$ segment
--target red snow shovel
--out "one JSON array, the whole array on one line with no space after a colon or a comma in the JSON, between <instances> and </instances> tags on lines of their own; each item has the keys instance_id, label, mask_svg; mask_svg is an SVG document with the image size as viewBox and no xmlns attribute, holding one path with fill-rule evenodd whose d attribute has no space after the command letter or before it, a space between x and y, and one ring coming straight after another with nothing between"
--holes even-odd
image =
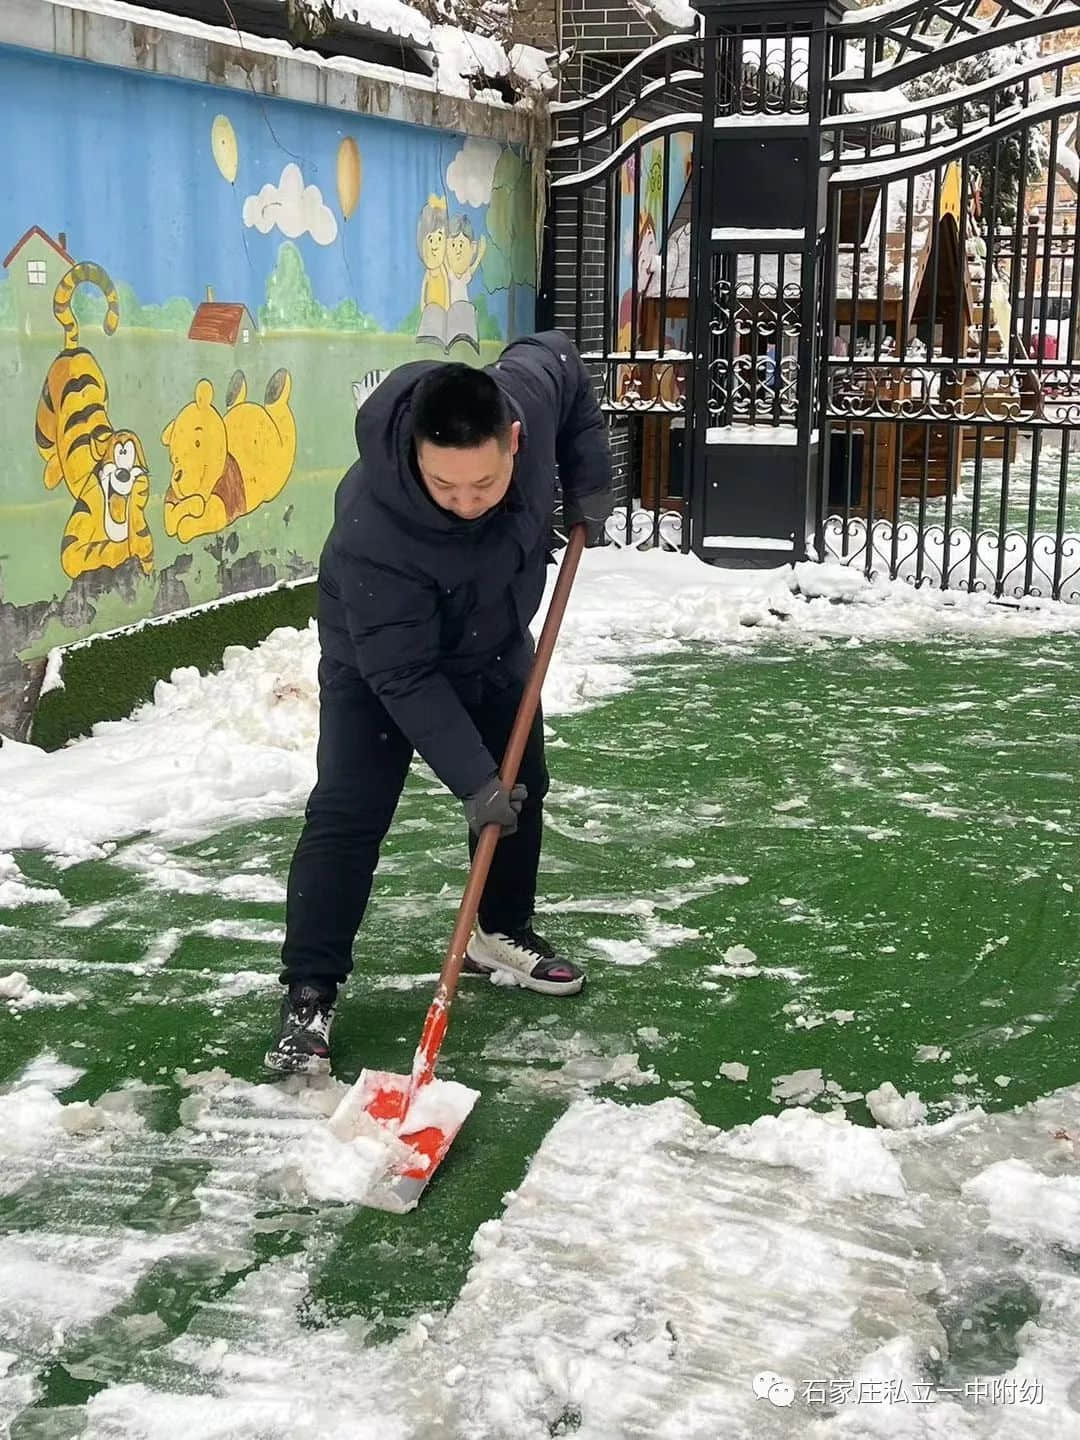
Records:
<instances>
[{"instance_id":1,"label":"red snow shovel","mask_svg":"<svg viewBox=\"0 0 1080 1440\"><path fill-rule=\"evenodd\" d=\"M381 1125L414 1153L404 1162L404 1168L368 1198L368 1204L403 1213L414 1208L471 1110L475 1093L456 1086L453 1101L441 1104L436 1092L430 1091L437 1059L447 1030L451 1006L500 831L497 823L482 829L433 1000L429 1008L410 1075L364 1070L332 1115L328 1125L341 1140L354 1137L362 1114ZM515 783L586 537L585 525L573 527L500 770L500 780L509 789Z\"/></svg>"}]
</instances>

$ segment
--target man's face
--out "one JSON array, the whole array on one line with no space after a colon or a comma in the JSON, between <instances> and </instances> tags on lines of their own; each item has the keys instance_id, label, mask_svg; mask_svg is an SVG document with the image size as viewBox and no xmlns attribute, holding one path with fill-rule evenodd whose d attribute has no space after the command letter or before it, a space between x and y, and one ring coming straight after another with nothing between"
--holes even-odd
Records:
<instances>
[{"instance_id":1,"label":"man's face","mask_svg":"<svg viewBox=\"0 0 1080 1440\"><path fill-rule=\"evenodd\" d=\"M466 520L475 520L501 502L509 488L520 437L520 422L514 421L506 440L489 439L481 445L469 448L442 447L423 440L417 446L417 465L427 491L440 507Z\"/></svg>"}]
</instances>

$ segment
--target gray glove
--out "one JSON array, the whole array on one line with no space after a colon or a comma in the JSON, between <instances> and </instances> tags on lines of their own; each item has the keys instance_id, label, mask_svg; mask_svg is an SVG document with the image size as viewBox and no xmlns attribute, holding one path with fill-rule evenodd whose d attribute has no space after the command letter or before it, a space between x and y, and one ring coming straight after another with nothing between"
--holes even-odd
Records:
<instances>
[{"instance_id":1,"label":"gray glove","mask_svg":"<svg viewBox=\"0 0 1080 1440\"><path fill-rule=\"evenodd\" d=\"M500 825L502 836L513 834L518 828L518 815L527 796L527 790L524 784L517 784L509 791L496 774L479 789L466 797L463 802L467 819L472 832L478 836L486 825L496 823Z\"/></svg>"},{"instance_id":2,"label":"gray glove","mask_svg":"<svg viewBox=\"0 0 1080 1440\"><path fill-rule=\"evenodd\" d=\"M604 543L606 519L611 515L614 505L613 489L609 486L581 497L574 495L563 495L563 514L565 523L568 528L583 522L587 529L586 546L592 548Z\"/></svg>"}]
</instances>

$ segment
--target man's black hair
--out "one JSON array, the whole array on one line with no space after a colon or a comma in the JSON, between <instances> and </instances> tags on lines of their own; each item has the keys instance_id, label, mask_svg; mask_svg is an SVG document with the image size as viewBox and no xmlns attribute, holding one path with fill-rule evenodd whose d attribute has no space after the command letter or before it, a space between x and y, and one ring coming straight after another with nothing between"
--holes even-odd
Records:
<instances>
[{"instance_id":1,"label":"man's black hair","mask_svg":"<svg viewBox=\"0 0 1080 1440\"><path fill-rule=\"evenodd\" d=\"M436 446L466 449L475 448L494 438L505 446L513 418L505 396L494 380L484 371L459 363L447 363L437 367L423 377L414 390L411 409L414 441L418 444L423 440Z\"/></svg>"}]
</instances>

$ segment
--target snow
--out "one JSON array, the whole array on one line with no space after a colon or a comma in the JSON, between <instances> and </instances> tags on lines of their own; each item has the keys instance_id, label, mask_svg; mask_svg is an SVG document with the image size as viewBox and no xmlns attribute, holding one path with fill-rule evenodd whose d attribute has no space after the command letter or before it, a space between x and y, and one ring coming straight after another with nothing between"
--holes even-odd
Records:
<instances>
[{"instance_id":1,"label":"snow","mask_svg":"<svg viewBox=\"0 0 1080 1440\"><path fill-rule=\"evenodd\" d=\"M846 11L842 17L843 23L850 27L858 26L860 30L901 11L909 11L913 9L912 0L882 0L880 3Z\"/></svg>"},{"instance_id":2,"label":"snow","mask_svg":"<svg viewBox=\"0 0 1080 1440\"><path fill-rule=\"evenodd\" d=\"M875 1131L848 1122L842 1114L822 1115L793 1107L776 1116L764 1115L749 1125L738 1126L717 1141L718 1148L731 1157L751 1159L769 1166L791 1166L807 1172L815 1186L832 1196L874 1194L901 1197L906 1193L899 1162L883 1145Z\"/></svg>"},{"instance_id":3,"label":"snow","mask_svg":"<svg viewBox=\"0 0 1080 1440\"><path fill-rule=\"evenodd\" d=\"M590 947L606 957L610 962L617 965L634 967L642 965L654 958L656 952L639 940L621 941L601 938L588 941Z\"/></svg>"},{"instance_id":4,"label":"snow","mask_svg":"<svg viewBox=\"0 0 1080 1440\"><path fill-rule=\"evenodd\" d=\"M804 1068L791 1073L775 1077L772 1084L771 1097L772 1101L797 1106L809 1105L823 1094L825 1087L824 1077L820 1068Z\"/></svg>"},{"instance_id":5,"label":"snow","mask_svg":"<svg viewBox=\"0 0 1080 1440\"><path fill-rule=\"evenodd\" d=\"M39 694L43 696L55 690L65 688L62 672L63 664L63 649L59 647L53 647L48 654L45 672Z\"/></svg>"},{"instance_id":6,"label":"snow","mask_svg":"<svg viewBox=\"0 0 1080 1440\"><path fill-rule=\"evenodd\" d=\"M866 1092L866 1103L871 1113L880 1125L893 1129L899 1129L920 1124L926 1119L927 1108L916 1092L912 1091L902 1096L891 1082L887 1081L875 1089Z\"/></svg>"},{"instance_id":7,"label":"snow","mask_svg":"<svg viewBox=\"0 0 1080 1440\"><path fill-rule=\"evenodd\" d=\"M456 95L499 108L506 108L501 96L489 90L476 90L470 81L478 72L478 57L484 57L484 73L497 76L513 73L525 90L521 103L529 106L537 88L550 89L550 79L545 83L535 54L520 55L521 68L512 65L503 46L490 37L474 34L452 25L433 25L417 10L399 0L332 0L343 19L383 35L393 36L440 60L436 75L416 74L405 69L340 55L324 56L282 40L241 31L228 24L215 25L119 0L46 0L54 6L105 16L169 33L189 36L231 49L294 60L323 70L380 79L403 87ZM489 60L496 68L487 69Z\"/></svg>"},{"instance_id":8,"label":"snow","mask_svg":"<svg viewBox=\"0 0 1080 1440\"><path fill-rule=\"evenodd\" d=\"M11 854L0 851L0 909L13 909L36 904L53 904L66 907L66 902L60 892L54 888L37 885L27 880Z\"/></svg>"},{"instance_id":9,"label":"snow","mask_svg":"<svg viewBox=\"0 0 1080 1440\"><path fill-rule=\"evenodd\" d=\"M700 19L699 12L686 0L628 0L633 9L646 20L653 16L666 26L679 31L696 32Z\"/></svg>"},{"instance_id":10,"label":"snow","mask_svg":"<svg viewBox=\"0 0 1080 1440\"><path fill-rule=\"evenodd\" d=\"M921 107L908 100L900 88L887 88L879 91L851 92L844 97L848 112L888 116L907 117L909 113L917 115ZM851 123L850 114L825 117L822 122L822 130L842 129Z\"/></svg>"},{"instance_id":11,"label":"snow","mask_svg":"<svg viewBox=\"0 0 1080 1440\"><path fill-rule=\"evenodd\" d=\"M479 1097L479 1092L458 1082L436 1079L421 1088L412 1103L402 1124L403 1133L416 1134L427 1128L438 1128L447 1134L461 1127Z\"/></svg>"},{"instance_id":12,"label":"snow","mask_svg":"<svg viewBox=\"0 0 1080 1440\"><path fill-rule=\"evenodd\" d=\"M624 1091L659 1082L652 1067L642 1068L639 1053L629 1048L634 1042L624 1034L595 1035L559 1025L553 1016L534 1025L510 1026L484 1045L483 1060L496 1062L492 1074L508 1082L508 1094L553 1096L573 1100L605 1085ZM638 1038L651 1045L661 1038L651 1041L638 1031Z\"/></svg>"},{"instance_id":13,"label":"snow","mask_svg":"<svg viewBox=\"0 0 1080 1440\"><path fill-rule=\"evenodd\" d=\"M519 79L523 88L543 92L554 92L558 87L558 81L552 70L547 53L531 45L519 43L512 46L508 53L510 72Z\"/></svg>"},{"instance_id":14,"label":"snow","mask_svg":"<svg viewBox=\"0 0 1080 1440\"><path fill-rule=\"evenodd\" d=\"M706 443L710 445L733 444L776 445L796 445L798 440L797 428L793 425L743 424L719 427L709 427L706 431ZM790 544L790 540L785 541L785 545Z\"/></svg>"},{"instance_id":15,"label":"snow","mask_svg":"<svg viewBox=\"0 0 1080 1440\"><path fill-rule=\"evenodd\" d=\"M446 1314L414 1316L398 1338L373 1342L355 1322L311 1324L308 1306L320 1250L249 1259L265 1194L251 1174L280 1172L281 1116L293 1116L315 1132L331 1093L247 1086L219 1074L197 1078L217 1111L204 1115L209 1128L228 1106L245 1103L252 1130L191 1149L191 1129L154 1137L163 1158L197 1154L210 1171L195 1192L206 1212L186 1230L158 1235L129 1230L84 1236L49 1231L0 1239L8 1302L0 1299L0 1331L10 1336L3 1398L16 1414L32 1382L14 1356L48 1355L127 1302L150 1267L188 1247L224 1274L237 1274L220 1317L163 1343L141 1382L105 1383L70 1420L86 1440L280 1440L300 1432L334 1440L406 1440L430 1432L481 1440L542 1440L562 1432L596 1440L643 1434L666 1440L722 1435L748 1440L831 1440L838 1435L988 1440L1006 1433L1069 1440L1077 1426L1070 1394L1080 1340L1079 1282L1071 1267L1078 1225L1076 1176L1046 1138L1080 1103L1078 1086L1013 1112L894 1134L799 1110L719 1132L678 1099L641 1107L580 1099L554 1124L498 1217L479 1226L465 1283ZM961 1387L938 1312L972 1294L996 1299L1027 1292L1038 1321L1020 1324L993 1379L1040 1403L973 1404L939 1385ZM855 1402L859 1382L922 1387L927 1404ZM829 1380L848 1387L849 1402L827 1406L811 1390ZM763 1376L792 1390L791 1405L767 1404ZM104 1137L63 1139L74 1156ZM136 1333L151 1329L153 1317L131 1316Z\"/></svg>"},{"instance_id":16,"label":"snow","mask_svg":"<svg viewBox=\"0 0 1080 1440\"><path fill-rule=\"evenodd\" d=\"M678 51L685 48L686 42L684 36L676 35L658 41L646 50L639 53L622 68L615 77L596 90L587 95L574 100L554 102L550 107L552 115L566 115L590 109L607 96L623 87L635 71L654 62L668 51ZM641 92L644 99L653 89L666 87L670 82L662 77L650 85L645 83ZM690 71L672 75L673 79L700 77L700 72ZM570 144L577 146L579 142L576 138ZM607 129L605 124L600 133Z\"/></svg>"},{"instance_id":17,"label":"snow","mask_svg":"<svg viewBox=\"0 0 1080 1440\"><path fill-rule=\"evenodd\" d=\"M748 1066L740 1062L729 1061L721 1063L717 1070L718 1075L738 1083L745 1082L749 1074Z\"/></svg>"},{"instance_id":18,"label":"snow","mask_svg":"<svg viewBox=\"0 0 1080 1440\"><path fill-rule=\"evenodd\" d=\"M992 123L966 125L963 136L959 137L953 132L944 136L943 141L931 149L921 149L897 155L892 145L878 147L856 164L844 166L830 177L830 184L847 185L857 180L876 182L893 177L899 178L920 173L932 174L935 169L958 157L967 145L976 138L989 146L994 140L1004 138L1016 128L1018 111L1013 110ZM1024 123L1033 127L1069 113L1072 100L1056 97L1034 100L1023 111Z\"/></svg>"},{"instance_id":19,"label":"snow","mask_svg":"<svg viewBox=\"0 0 1080 1440\"><path fill-rule=\"evenodd\" d=\"M691 129L700 124L701 117L700 112L680 112L647 122L628 139L621 144L609 155L586 171L581 171L554 179L550 188L555 189L573 186L575 190L608 173L621 161L651 139L682 130ZM590 98L590 103L596 103L606 91L599 91ZM656 52L649 51L650 56Z\"/></svg>"},{"instance_id":20,"label":"snow","mask_svg":"<svg viewBox=\"0 0 1080 1440\"><path fill-rule=\"evenodd\" d=\"M255 874L221 879L199 874L194 860L182 866L161 847L206 836L221 825L298 812L313 782L317 715L317 638L314 628L277 630L256 649L228 648L220 671L206 676L184 667L156 685L153 700L124 721L99 723L91 735L53 753L6 741L0 749L0 779L6 800L0 812L0 853L42 848L66 863L111 854L117 841L147 832L118 858L162 887L187 893L226 893L233 899L280 903L279 881ZM605 548L586 552L545 689L545 710L552 716L584 709L633 686L635 656L677 651L690 642L724 649L781 641L795 646L827 639L918 639L937 634L965 634L995 639L1080 631L1080 609L1047 601L1000 607L988 596L868 581L860 572L842 565L809 563L765 572L726 571L681 555ZM8 868L2 873L23 903L54 903L57 897Z\"/></svg>"},{"instance_id":21,"label":"snow","mask_svg":"<svg viewBox=\"0 0 1080 1440\"><path fill-rule=\"evenodd\" d=\"M414 40L423 46L430 41L432 26L419 11L399 0L331 0L331 8L335 18L353 23L377 32Z\"/></svg>"},{"instance_id":22,"label":"snow","mask_svg":"<svg viewBox=\"0 0 1080 1440\"><path fill-rule=\"evenodd\" d=\"M1075 1247L1080 1237L1080 1176L1072 1174L1049 1177L1038 1173L1027 1161L1011 1158L992 1165L964 1185L963 1194L978 1200L986 1206L989 1217L988 1229L990 1233L1023 1243L1033 1238L1065 1247Z\"/></svg>"},{"instance_id":23,"label":"snow","mask_svg":"<svg viewBox=\"0 0 1080 1440\"><path fill-rule=\"evenodd\" d=\"M0 977L0 1003L4 1003L9 1013L14 1014L27 1010L43 1007L54 1006L58 1007L76 1003L79 997L70 991L56 992L43 992L31 986L26 975L19 971L15 971Z\"/></svg>"},{"instance_id":24,"label":"snow","mask_svg":"<svg viewBox=\"0 0 1080 1440\"><path fill-rule=\"evenodd\" d=\"M370 1119L367 1133L356 1133L347 1141L336 1136L328 1126L312 1127L285 1151L284 1164L289 1177L282 1187L291 1193L294 1185L297 1198L344 1203L363 1202L394 1166L406 1164L412 1152Z\"/></svg>"},{"instance_id":25,"label":"snow","mask_svg":"<svg viewBox=\"0 0 1080 1440\"><path fill-rule=\"evenodd\" d=\"M53 1051L44 1051L33 1060L27 1063L13 1085L12 1089L23 1089L29 1086L37 1086L53 1093L70 1088L81 1078L85 1071L60 1061Z\"/></svg>"},{"instance_id":26,"label":"snow","mask_svg":"<svg viewBox=\"0 0 1080 1440\"><path fill-rule=\"evenodd\" d=\"M738 227L714 227L711 232L712 241L726 241L760 240L781 244L785 242L802 242L805 237L805 228L787 229L749 229Z\"/></svg>"},{"instance_id":27,"label":"snow","mask_svg":"<svg viewBox=\"0 0 1080 1440\"><path fill-rule=\"evenodd\" d=\"M432 26L430 47L438 62L435 76L437 81L448 75L455 84L460 83L460 78L475 79L482 76L497 77L508 74L510 66L506 51L495 38L465 32L456 26Z\"/></svg>"},{"instance_id":28,"label":"snow","mask_svg":"<svg viewBox=\"0 0 1080 1440\"><path fill-rule=\"evenodd\" d=\"M790 552L794 546L794 537L790 534L782 537L776 537L745 535L717 535L705 537L701 543L705 549L733 549Z\"/></svg>"},{"instance_id":29,"label":"snow","mask_svg":"<svg viewBox=\"0 0 1080 1440\"><path fill-rule=\"evenodd\" d=\"M715 118L713 123L716 130L750 127L765 129L800 127L809 127L809 116L805 113L773 112L752 112L748 113L736 113Z\"/></svg>"},{"instance_id":30,"label":"snow","mask_svg":"<svg viewBox=\"0 0 1080 1440\"><path fill-rule=\"evenodd\" d=\"M2 1129L1 1152L5 1158L49 1148L59 1130L59 1118L63 1108L50 1089L40 1084L30 1084L0 1096L0 1125ZM2 1181L0 1180L0 1193L7 1193Z\"/></svg>"},{"instance_id":31,"label":"snow","mask_svg":"<svg viewBox=\"0 0 1080 1440\"><path fill-rule=\"evenodd\" d=\"M37 1079L33 1077L0 1095L0 1157L5 1167L0 1173L0 1195L13 1194L21 1182L18 1167L10 1163L24 1157L47 1154L49 1164L64 1145L64 1137L82 1137L104 1131L125 1135L142 1132L142 1121L134 1105L132 1092L116 1092L100 1097L96 1103L79 1102L63 1104L52 1091L65 1088L62 1066L43 1064ZM0 1274L5 1271L0 1257Z\"/></svg>"}]
</instances>

